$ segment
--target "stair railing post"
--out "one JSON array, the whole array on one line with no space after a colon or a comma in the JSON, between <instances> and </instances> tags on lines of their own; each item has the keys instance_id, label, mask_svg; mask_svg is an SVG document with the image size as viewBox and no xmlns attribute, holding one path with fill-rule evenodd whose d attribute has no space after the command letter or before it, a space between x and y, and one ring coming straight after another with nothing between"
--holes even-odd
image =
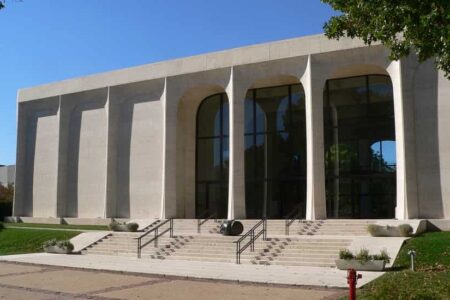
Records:
<instances>
[{"instance_id":1,"label":"stair railing post","mask_svg":"<svg viewBox=\"0 0 450 300\"><path fill-rule=\"evenodd\" d=\"M154 232L154 246L155 248L158 247L158 228L156 228L156 230Z\"/></svg>"},{"instance_id":2,"label":"stair railing post","mask_svg":"<svg viewBox=\"0 0 450 300\"><path fill-rule=\"evenodd\" d=\"M267 219L264 219L263 226L263 241L266 241L267 239Z\"/></svg>"},{"instance_id":3,"label":"stair railing post","mask_svg":"<svg viewBox=\"0 0 450 300\"><path fill-rule=\"evenodd\" d=\"M285 235L287 235L288 237L289 233L289 219L288 219L286 220L285 221Z\"/></svg>"},{"instance_id":4,"label":"stair railing post","mask_svg":"<svg viewBox=\"0 0 450 300\"><path fill-rule=\"evenodd\" d=\"M255 237L254 232L254 230L252 230L251 233L251 251L254 252L254 244L255 240L254 235Z\"/></svg>"},{"instance_id":5,"label":"stair railing post","mask_svg":"<svg viewBox=\"0 0 450 300\"><path fill-rule=\"evenodd\" d=\"M138 241L137 254L138 258L141 258L141 240L139 237Z\"/></svg>"},{"instance_id":6,"label":"stair railing post","mask_svg":"<svg viewBox=\"0 0 450 300\"><path fill-rule=\"evenodd\" d=\"M240 264L240 242L237 242L236 245L236 264Z\"/></svg>"},{"instance_id":7,"label":"stair railing post","mask_svg":"<svg viewBox=\"0 0 450 300\"><path fill-rule=\"evenodd\" d=\"M173 218L171 218L170 221L170 238L173 238Z\"/></svg>"}]
</instances>

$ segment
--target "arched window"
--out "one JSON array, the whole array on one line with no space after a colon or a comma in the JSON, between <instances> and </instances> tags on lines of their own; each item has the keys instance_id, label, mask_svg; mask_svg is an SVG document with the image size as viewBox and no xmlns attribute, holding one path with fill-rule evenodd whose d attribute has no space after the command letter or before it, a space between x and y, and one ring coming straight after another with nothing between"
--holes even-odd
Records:
<instances>
[{"instance_id":1,"label":"arched window","mask_svg":"<svg viewBox=\"0 0 450 300\"><path fill-rule=\"evenodd\" d=\"M228 192L229 141L229 117L228 102L226 94L218 94L209 97L203 100L197 112L196 153L196 218L205 218L213 215L217 218L226 218L227 214Z\"/></svg>"},{"instance_id":2,"label":"arched window","mask_svg":"<svg viewBox=\"0 0 450 300\"><path fill-rule=\"evenodd\" d=\"M306 205L306 137L304 99L303 87L298 84L248 90L245 102L245 167L246 189L246 218L284 218L296 212L295 217L304 217Z\"/></svg>"},{"instance_id":3,"label":"arched window","mask_svg":"<svg viewBox=\"0 0 450 300\"><path fill-rule=\"evenodd\" d=\"M328 80L326 86L324 97L324 124L327 214L329 218L393 218L395 214L396 194L396 166L394 109L393 104L392 85L389 77L382 75L369 75L347 78Z\"/></svg>"}]
</instances>

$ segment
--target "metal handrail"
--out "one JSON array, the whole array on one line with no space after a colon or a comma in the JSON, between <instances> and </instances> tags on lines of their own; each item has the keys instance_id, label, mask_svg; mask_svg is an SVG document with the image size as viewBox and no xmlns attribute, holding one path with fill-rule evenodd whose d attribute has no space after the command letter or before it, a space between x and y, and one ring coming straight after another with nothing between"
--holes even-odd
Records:
<instances>
[{"instance_id":1,"label":"metal handrail","mask_svg":"<svg viewBox=\"0 0 450 300\"><path fill-rule=\"evenodd\" d=\"M300 214L300 208L301 204L298 204L289 215L288 215L286 220L285 221L285 235L289 236L289 230L290 226L297 218Z\"/></svg>"},{"instance_id":2,"label":"metal handrail","mask_svg":"<svg viewBox=\"0 0 450 300\"><path fill-rule=\"evenodd\" d=\"M142 247L143 248L152 242L154 242L154 247L158 247L158 238L168 232L170 233L170 236L172 239L173 235L173 219L171 218L166 220L150 230L144 233L135 239L137 239L137 254L138 258L141 258ZM142 243L142 239L146 236L153 232L154 233L154 237L148 241L144 243ZM169 228L160 233L159 232L159 228L163 226L168 223L169 223Z\"/></svg>"},{"instance_id":3,"label":"metal handrail","mask_svg":"<svg viewBox=\"0 0 450 300\"><path fill-rule=\"evenodd\" d=\"M252 247L250 249L253 253L254 249L254 243L256 239L262 235L263 235L263 241L267 240L267 223L266 219L262 219L255 225L245 234L240 238L236 241L233 242L236 243L236 263L240 265L240 257L242 252L250 246ZM246 244L241 247L241 243L245 238L249 237L250 235L250 240ZM263 227L260 231L255 234L256 229L262 225Z\"/></svg>"},{"instance_id":4,"label":"metal handrail","mask_svg":"<svg viewBox=\"0 0 450 300\"><path fill-rule=\"evenodd\" d=\"M217 215L216 213L212 213L212 214L208 216L205 213L206 217L205 218L201 218L197 220L197 233L201 234L201 226L208 221L208 220L213 219L217 222Z\"/></svg>"}]
</instances>

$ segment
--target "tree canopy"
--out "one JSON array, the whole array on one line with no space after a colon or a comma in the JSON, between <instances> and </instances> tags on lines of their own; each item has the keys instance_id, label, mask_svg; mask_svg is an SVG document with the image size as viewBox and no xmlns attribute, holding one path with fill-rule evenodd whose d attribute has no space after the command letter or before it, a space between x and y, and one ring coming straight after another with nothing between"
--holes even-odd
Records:
<instances>
[{"instance_id":1,"label":"tree canopy","mask_svg":"<svg viewBox=\"0 0 450 300\"><path fill-rule=\"evenodd\" d=\"M434 58L438 68L444 71L446 77L450 79L450 0L328 0L320 0L343 14L331 18L324 26L325 34L328 38L338 39L342 37L360 38L368 45L374 42L380 42L391 50L390 59L397 60L414 52L421 63L430 58Z\"/></svg>"}]
</instances>

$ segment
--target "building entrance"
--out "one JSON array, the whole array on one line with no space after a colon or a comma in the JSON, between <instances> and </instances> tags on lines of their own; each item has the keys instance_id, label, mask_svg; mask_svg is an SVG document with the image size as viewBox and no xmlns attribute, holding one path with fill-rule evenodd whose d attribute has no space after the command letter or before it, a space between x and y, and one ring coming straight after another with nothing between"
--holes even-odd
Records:
<instances>
[{"instance_id":1,"label":"building entrance","mask_svg":"<svg viewBox=\"0 0 450 300\"><path fill-rule=\"evenodd\" d=\"M298 217L303 218L305 214L306 202L306 139L304 93L300 84L249 90L245 100L245 165L246 215L248 219L259 218L285 218L295 211L299 211Z\"/></svg>"},{"instance_id":2,"label":"building entrance","mask_svg":"<svg viewBox=\"0 0 450 300\"><path fill-rule=\"evenodd\" d=\"M389 77L380 75L369 75L327 81L324 96L324 123L326 191L327 211L327 218L394 218L395 214L396 194L396 156L394 110L393 102L392 85Z\"/></svg>"}]
</instances>

